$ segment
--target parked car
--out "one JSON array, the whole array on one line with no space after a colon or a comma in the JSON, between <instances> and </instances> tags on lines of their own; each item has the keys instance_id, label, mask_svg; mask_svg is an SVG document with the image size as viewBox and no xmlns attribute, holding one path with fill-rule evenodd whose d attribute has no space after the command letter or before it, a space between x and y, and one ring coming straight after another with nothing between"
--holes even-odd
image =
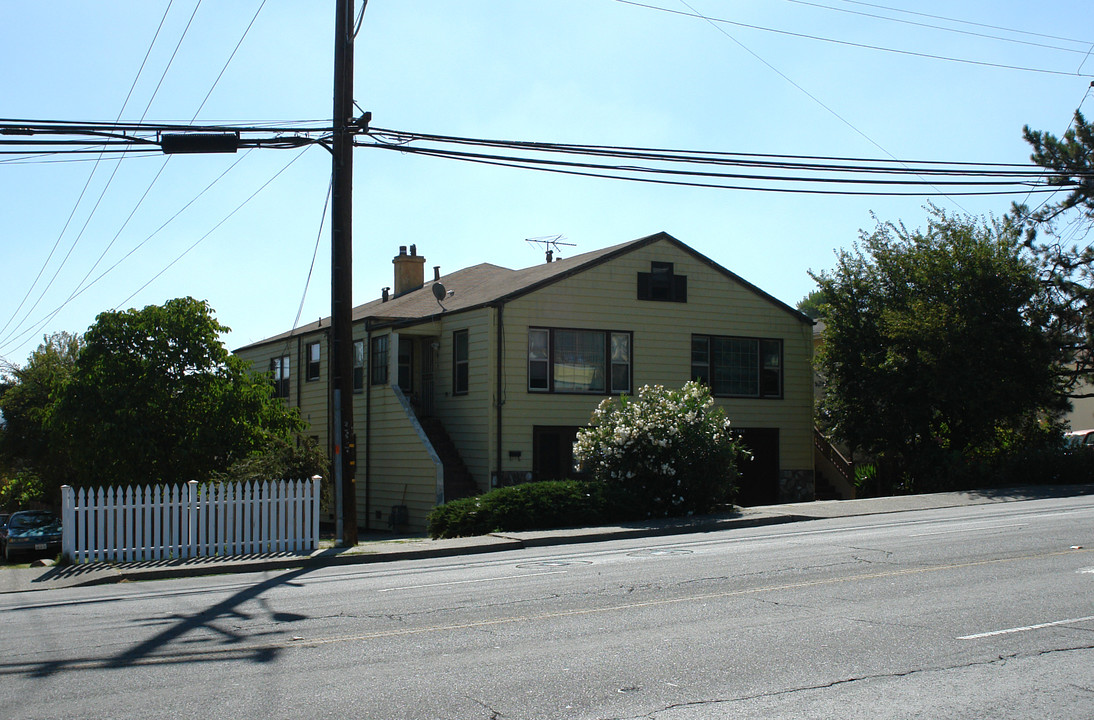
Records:
<instances>
[{"instance_id":1,"label":"parked car","mask_svg":"<svg viewBox=\"0 0 1094 720\"><path fill-rule=\"evenodd\" d=\"M1065 439L1068 448L1075 448L1094 445L1094 429L1085 429L1072 431L1066 434Z\"/></svg>"},{"instance_id":2,"label":"parked car","mask_svg":"<svg viewBox=\"0 0 1094 720\"><path fill-rule=\"evenodd\" d=\"M7 524L0 531L0 547L5 558L9 563L18 553L37 553L46 554L60 552L62 539L60 518L50 511L31 510L15 512L7 520Z\"/></svg>"}]
</instances>

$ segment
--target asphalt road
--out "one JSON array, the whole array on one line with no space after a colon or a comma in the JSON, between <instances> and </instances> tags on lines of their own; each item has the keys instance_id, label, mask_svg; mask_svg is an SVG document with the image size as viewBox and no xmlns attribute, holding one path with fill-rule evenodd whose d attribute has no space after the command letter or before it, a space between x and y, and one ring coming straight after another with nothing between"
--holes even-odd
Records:
<instances>
[{"instance_id":1,"label":"asphalt road","mask_svg":"<svg viewBox=\"0 0 1094 720\"><path fill-rule=\"evenodd\" d=\"M403 718L657 718L1094 718L1094 497L1079 497L821 521L675 537L503 552L487 556L128 584L0 596L0 717Z\"/></svg>"}]
</instances>

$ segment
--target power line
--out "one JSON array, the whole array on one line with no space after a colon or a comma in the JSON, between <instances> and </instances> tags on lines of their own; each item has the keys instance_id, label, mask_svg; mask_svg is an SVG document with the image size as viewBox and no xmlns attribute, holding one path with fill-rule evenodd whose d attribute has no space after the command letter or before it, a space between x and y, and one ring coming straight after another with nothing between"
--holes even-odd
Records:
<instances>
[{"instance_id":1,"label":"power line","mask_svg":"<svg viewBox=\"0 0 1094 720\"><path fill-rule=\"evenodd\" d=\"M249 153L249 150L238 158L216 178L200 191L154 231L108 268L88 283L75 292L71 297L56 308L34 327L16 336L14 332L0 339L0 346L6 347L15 340L22 340L28 335L35 332L61 311L70 302L96 284L162 231L198 200L245 159Z\"/></svg>"},{"instance_id":2,"label":"power line","mask_svg":"<svg viewBox=\"0 0 1094 720\"><path fill-rule=\"evenodd\" d=\"M676 15L776 34L859 48L923 58L1001 69L1044 74L1085 77L1094 77L1091 75L1039 68L1011 65L924 53L840 40L744 23L721 18L710 17L696 12L687 12L629 0L614 0L619 3Z\"/></svg>"},{"instance_id":3,"label":"power line","mask_svg":"<svg viewBox=\"0 0 1094 720\"><path fill-rule=\"evenodd\" d=\"M922 196L944 194L948 196L989 195L1010 195L1028 192L1056 192L1060 187L1037 189L1030 182L889 180L834 178L811 178L804 176L760 176L743 174L683 171L661 168L606 165L477 153L376 143L364 146L401 152L489 165L538 170L555 173L668 185L773 192L840 195L903 196ZM929 186L933 192L923 190L901 191L891 189L881 190L869 190L842 188L808 188L755 184L763 182L776 183L825 183L855 186L870 185ZM936 184L997 188L1003 185L1009 189L949 190L945 193L935 188ZM737 184L706 181L715 178L730 180L752 180L754 184ZM694 180L666 179L657 175L698 178Z\"/></svg>"},{"instance_id":4,"label":"power line","mask_svg":"<svg viewBox=\"0 0 1094 720\"><path fill-rule=\"evenodd\" d=\"M119 304L114 309L127 303L133 298L166 272L218 229L259 194L306 153L306 147L276 173L208 231L188 247L178 256Z\"/></svg>"},{"instance_id":5,"label":"power line","mask_svg":"<svg viewBox=\"0 0 1094 720\"><path fill-rule=\"evenodd\" d=\"M878 14L833 7L829 5L803 0L784 0L799 5L849 14L930 29L1004 42L1048 49L1077 54L1086 54L1088 51L1035 42L964 30L926 23L900 19ZM992 28L1013 32L1023 32L1010 29L1000 28ZM963 22L961 21L949 20L953 22Z\"/></svg>"},{"instance_id":6,"label":"power line","mask_svg":"<svg viewBox=\"0 0 1094 720\"><path fill-rule=\"evenodd\" d=\"M930 14L865 2L858 0L840 0L843 2L856 5L877 8L899 13L979 27L1056 40L1085 44L1089 42L1085 40L1077 40L1064 37L1051 35L1025 30L1009 28L994 25Z\"/></svg>"},{"instance_id":7,"label":"power line","mask_svg":"<svg viewBox=\"0 0 1094 720\"><path fill-rule=\"evenodd\" d=\"M426 142L526 150L532 151L686 163L696 163L756 167L781 167L810 170L829 170L920 174L1001 175L1038 175L1041 168L1029 163L981 163L958 161L919 160L755 153L679 149L521 141L475 138L393 130L381 128L371 128L368 134L373 140L395 146L402 146L412 142ZM905 167L911 165L928 167Z\"/></svg>"},{"instance_id":8,"label":"power line","mask_svg":"<svg viewBox=\"0 0 1094 720\"><path fill-rule=\"evenodd\" d=\"M21 310L48 266L77 210L94 176L102 157L100 153L65 223L44 263L18 306L0 330L0 334L6 331ZM120 120L138 82L163 27L174 1L170 0L139 67L116 119Z\"/></svg>"}]
</instances>

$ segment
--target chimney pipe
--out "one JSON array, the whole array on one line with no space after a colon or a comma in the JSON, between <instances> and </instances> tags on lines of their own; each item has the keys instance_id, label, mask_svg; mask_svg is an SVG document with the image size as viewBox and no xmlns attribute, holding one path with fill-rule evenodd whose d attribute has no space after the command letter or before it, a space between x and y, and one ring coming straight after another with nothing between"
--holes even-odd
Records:
<instances>
[{"instance_id":1,"label":"chimney pipe","mask_svg":"<svg viewBox=\"0 0 1094 720\"><path fill-rule=\"evenodd\" d=\"M439 280L441 276L440 271L440 266L439 265L433 267L434 273L434 281L438 281Z\"/></svg>"},{"instance_id":2,"label":"chimney pipe","mask_svg":"<svg viewBox=\"0 0 1094 720\"><path fill-rule=\"evenodd\" d=\"M385 286L382 290L382 302L386 302L389 300L389 296L390 288Z\"/></svg>"},{"instance_id":3,"label":"chimney pipe","mask_svg":"<svg viewBox=\"0 0 1094 720\"><path fill-rule=\"evenodd\" d=\"M410 245L410 255L406 255L406 246L400 246L400 253L393 259L394 269L394 297L398 297L404 294L421 288L424 284L424 272L425 258L416 254L416 245Z\"/></svg>"}]
</instances>

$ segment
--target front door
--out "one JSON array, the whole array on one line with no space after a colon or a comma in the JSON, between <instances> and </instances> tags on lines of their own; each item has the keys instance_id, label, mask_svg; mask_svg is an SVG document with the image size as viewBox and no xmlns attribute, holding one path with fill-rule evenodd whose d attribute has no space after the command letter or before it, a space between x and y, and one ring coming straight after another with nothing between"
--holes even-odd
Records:
<instances>
[{"instance_id":1,"label":"front door","mask_svg":"<svg viewBox=\"0 0 1094 720\"><path fill-rule=\"evenodd\" d=\"M778 492L779 458L779 430L774 428L737 429L743 444L752 452L752 459L739 462L738 467L740 473L737 505L748 506L774 504L779 501Z\"/></svg>"},{"instance_id":2,"label":"front door","mask_svg":"<svg viewBox=\"0 0 1094 720\"><path fill-rule=\"evenodd\" d=\"M573 447L579 427L574 426L533 426L533 475L536 480L555 480L568 479L576 476L573 467Z\"/></svg>"}]
</instances>

